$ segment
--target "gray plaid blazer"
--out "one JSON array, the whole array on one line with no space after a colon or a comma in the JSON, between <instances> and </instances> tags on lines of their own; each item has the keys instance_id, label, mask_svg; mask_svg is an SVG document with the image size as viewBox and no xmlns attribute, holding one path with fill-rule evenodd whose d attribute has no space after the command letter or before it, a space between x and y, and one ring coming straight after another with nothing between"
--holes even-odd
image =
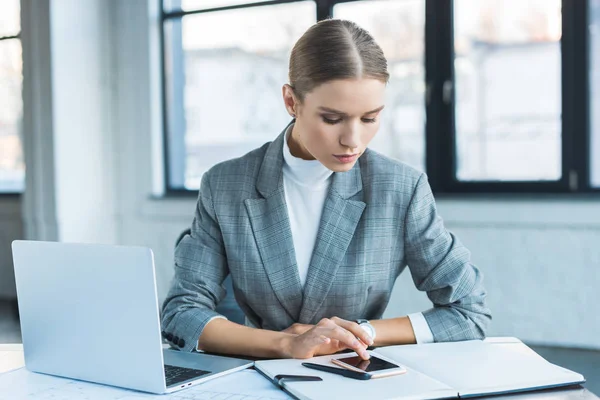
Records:
<instances>
[{"instance_id":1,"label":"gray plaid blazer","mask_svg":"<svg viewBox=\"0 0 600 400\"><path fill-rule=\"evenodd\" d=\"M326 200L304 290L300 282L284 194L282 171L285 130L277 139L241 157L216 165L203 176L191 232L180 241L175 252L175 274L162 310L163 335L174 345L185 351L193 350L205 325L216 315L215 307L226 294L222 282L230 273L236 300L250 322L256 327L279 331L295 323L316 324L321 318L337 316L348 320L381 318L388 303L396 279L408 264L415 286L428 295L434 306L423 313L436 342L483 338L491 316L486 304L481 272L470 263L470 253L455 236L446 230L436 208L426 175L404 164L367 149L350 171L335 174Z\"/></svg>"}]
</instances>

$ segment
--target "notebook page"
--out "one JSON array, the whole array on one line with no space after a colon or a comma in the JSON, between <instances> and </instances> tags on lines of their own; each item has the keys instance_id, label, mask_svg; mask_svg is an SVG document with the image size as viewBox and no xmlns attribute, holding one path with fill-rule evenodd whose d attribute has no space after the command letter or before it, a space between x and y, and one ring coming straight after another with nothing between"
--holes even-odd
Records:
<instances>
[{"instance_id":1,"label":"notebook page","mask_svg":"<svg viewBox=\"0 0 600 400\"><path fill-rule=\"evenodd\" d=\"M490 394L552 387L585 382L582 375L550 363L522 343L488 343L480 341L465 341L463 342L439 343L419 345L395 346L377 349L378 352L457 389L461 397L479 394Z\"/></svg>"},{"instance_id":2,"label":"notebook page","mask_svg":"<svg viewBox=\"0 0 600 400\"><path fill-rule=\"evenodd\" d=\"M333 366L336 366L329 361L333 358L355 355L355 352L340 355L315 357L309 360L296 360L292 359L256 361L254 366L272 379L275 375L284 374L319 376L324 380L321 382L293 382L285 383L285 388L300 399L310 399L314 400L327 399L369 399L378 400L402 398L403 399L427 399L457 398L456 390L421 373L410 369L405 374L394 376L364 381L360 381L329 373L302 367L301 362L310 362Z\"/></svg>"}]
</instances>

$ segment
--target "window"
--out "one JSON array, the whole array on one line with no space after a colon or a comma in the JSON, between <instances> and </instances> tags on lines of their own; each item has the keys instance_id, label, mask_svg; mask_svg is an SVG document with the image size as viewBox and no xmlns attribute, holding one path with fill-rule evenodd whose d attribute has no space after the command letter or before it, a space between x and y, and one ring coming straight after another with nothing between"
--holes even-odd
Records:
<instances>
[{"instance_id":1,"label":"window","mask_svg":"<svg viewBox=\"0 0 600 400\"><path fill-rule=\"evenodd\" d=\"M600 94L600 0L446 0L163 0L162 28L163 32L165 124L167 192L190 192L198 189L201 175L217 162L244 154L270 140L290 121L281 99L281 85L286 82L289 53L296 40L315 21L330 17L352 20L369 30L383 49L389 62L390 79L380 131L370 147L427 172L435 193L509 192L524 193L590 192L600 187L600 102L595 100Z\"/></svg>"},{"instance_id":2,"label":"window","mask_svg":"<svg viewBox=\"0 0 600 400\"><path fill-rule=\"evenodd\" d=\"M561 0L454 0L454 35L456 103L457 179L464 181L554 181L560 179L562 171L561 154ZM532 163L531 154L538 154L536 161Z\"/></svg>"},{"instance_id":3,"label":"window","mask_svg":"<svg viewBox=\"0 0 600 400\"><path fill-rule=\"evenodd\" d=\"M22 106L22 65L21 44L19 39L20 25L19 11L20 13L19 0L7 0L0 3L0 194L13 193L21 193L24 189L24 179L25 169L22 149L21 132Z\"/></svg>"},{"instance_id":4,"label":"window","mask_svg":"<svg viewBox=\"0 0 600 400\"><path fill-rule=\"evenodd\" d=\"M167 189L173 192L198 189L202 174L218 162L242 155L272 139L290 120L282 102L281 87L287 81L289 54L293 45L306 29L316 22L323 7L316 1L291 1L259 6L243 6L256 1L240 0L165 1L163 19L165 97L167 174ZM389 87L386 111L390 116L373 143L374 148L424 170L424 134L425 118L424 95L424 22L425 0L394 1L390 0L376 0L334 5L333 12L338 17L354 20L373 32L389 58L392 80ZM398 17L406 23L402 27L394 22ZM396 40L398 35L402 35L402 41Z\"/></svg>"},{"instance_id":5,"label":"window","mask_svg":"<svg viewBox=\"0 0 600 400\"><path fill-rule=\"evenodd\" d=\"M589 147L588 22L588 1L548 0L507 1L479 0L455 0L427 3L426 32L426 78L428 87L427 140L427 169L434 191L438 193L549 193L593 191L590 179Z\"/></svg>"},{"instance_id":6,"label":"window","mask_svg":"<svg viewBox=\"0 0 600 400\"><path fill-rule=\"evenodd\" d=\"M169 0L165 0L164 5L164 11L193 11L207 9L240 5L258 2L255 0Z\"/></svg>"},{"instance_id":7,"label":"window","mask_svg":"<svg viewBox=\"0 0 600 400\"><path fill-rule=\"evenodd\" d=\"M171 189L198 189L202 174L216 163L242 155L273 139L274 135L289 123L290 118L282 103L281 86L286 82L289 54L297 38L316 21L315 3L310 1L188 14L175 18L166 18L164 23L166 91L169 139L167 147L169 160L168 177ZM237 3L234 1L212 0L210 5ZM199 5L200 2L191 1L180 4L184 10L190 7L189 3Z\"/></svg>"}]
</instances>

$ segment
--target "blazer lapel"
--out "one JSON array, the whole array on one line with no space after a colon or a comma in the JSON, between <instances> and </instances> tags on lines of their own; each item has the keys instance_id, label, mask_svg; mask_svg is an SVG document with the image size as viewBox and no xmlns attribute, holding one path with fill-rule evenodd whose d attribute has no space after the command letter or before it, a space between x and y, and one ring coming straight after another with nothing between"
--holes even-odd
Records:
<instances>
[{"instance_id":1,"label":"blazer lapel","mask_svg":"<svg viewBox=\"0 0 600 400\"><path fill-rule=\"evenodd\" d=\"M366 205L363 201L349 199L362 190L362 182L359 161L351 170L343 173L334 173L332 184L325 202L318 233L310 264L305 286L302 306L298 322L308 324L313 323L312 319L327 296L343 258L348 248Z\"/></svg>"},{"instance_id":2,"label":"blazer lapel","mask_svg":"<svg viewBox=\"0 0 600 400\"><path fill-rule=\"evenodd\" d=\"M303 294L299 276L284 192L282 167L283 163L283 143L287 126L282 134L270 144L266 152L259 174L257 182L257 189L264 198L258 199L248 199L244 201L259 252L267 275L275 295L293 320L298 321Z\"/></svg>"}]
</instances>

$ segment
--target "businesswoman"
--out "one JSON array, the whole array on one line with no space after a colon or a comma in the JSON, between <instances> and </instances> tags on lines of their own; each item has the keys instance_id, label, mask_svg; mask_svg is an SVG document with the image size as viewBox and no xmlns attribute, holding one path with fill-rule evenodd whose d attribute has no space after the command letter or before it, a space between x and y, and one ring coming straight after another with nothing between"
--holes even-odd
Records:
<instances>
[{"instance_id":1,"label":"businesswoman","mask_svg":"<svg viewBox=\"0 0 600 400\"><path fill-rule=\"evenodd\" d=\"M465 340L483 338L491 317L486 304L481 272L470 263L470 252L442 224L425 174L367 148L378 131L384 105L384 93L389 76L385 56L370 34L350 21L326 20L313 25L296 43L290 57L289 84L283 85L283 101L293 121L272 141L242 157L217 164L203 176L191 232L183 238L175 250L175 275L162 311L163 336L182 351L198 350L263 357L306 358L350 348L366 359L366 346ZM381 320L396 279L408 267L417 288L426 292L434 307L419 314ZM230 322L213 310L225 294L222 283L230 273L235 297L251 327Z\"/></svg>"}]
</instances>

